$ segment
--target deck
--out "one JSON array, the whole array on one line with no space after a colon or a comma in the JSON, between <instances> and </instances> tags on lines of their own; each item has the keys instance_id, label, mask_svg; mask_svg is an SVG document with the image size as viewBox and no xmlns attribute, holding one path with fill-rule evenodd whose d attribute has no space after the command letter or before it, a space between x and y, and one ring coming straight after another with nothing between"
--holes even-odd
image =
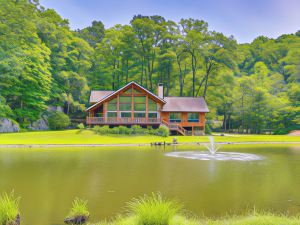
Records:
<instances>
[{"instance_id":1,"label":"deck","mask_svg":"<svg viewBox=\"0 0 300 225\"><path fill-rule=\"evenodd\" d=\"M87 124L92 125L148 125L146 124L153 125L157 125L161 124L161 119L159 118L147 118L149 119L143 118L117 118L113 117L109 118L99 117L87 117L87 121L86 119Z\"/></svg>"}]
</instances>

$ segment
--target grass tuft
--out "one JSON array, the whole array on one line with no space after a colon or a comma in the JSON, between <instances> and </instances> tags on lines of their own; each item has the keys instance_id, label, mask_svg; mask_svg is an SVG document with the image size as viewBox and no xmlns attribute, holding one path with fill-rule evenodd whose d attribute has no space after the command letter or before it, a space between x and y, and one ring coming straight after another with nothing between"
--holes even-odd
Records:
<instances>
[{"instance_id":1,"label":"grass tuft","mask_svg":"<svg viewBox=\"0 0 300 225\"><path fill-rule=\"evenodd\" d=\"M77 198L76 197L73 201L71 210L70 211L67 217L71 217L69 218L81 216L89 217L89 212L87 206L87 201Z\"/></svg>"},{"instance_id":2,"label":"grass tuft","mask_svg":"<svg viewBox=\"0 0 300 225\"><path fill-rule=\"evenodd\" d=\"M171 220L179 211L183 207L175 201L164 199L160 194L156 194L152 193L151 197L146 195L143 197L134 199L128 203L129 213L136 217L136 225L169 225Z\"/></svg>"},{"instance_id":3,"label":"grass tuft","mask_svg":"<svg viewBox=\"0 0 300 225\"><path fill-rule=\"evenodd\" d=\"M4 194L0 196L0 224L8 224L12 223L16 220L17 216L19 213L19 198L14 197L14 193L13 192L10 194L4 193Z\"/></svg>"}]
</instances>

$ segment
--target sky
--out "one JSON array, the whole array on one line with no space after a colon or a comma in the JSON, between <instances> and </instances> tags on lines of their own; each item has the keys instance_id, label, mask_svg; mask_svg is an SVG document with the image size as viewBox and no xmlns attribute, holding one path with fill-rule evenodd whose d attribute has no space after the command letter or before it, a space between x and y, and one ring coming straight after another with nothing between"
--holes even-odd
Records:
<instances>
[{"instance_id":1,"label":"sky","mask_svg":"<svg viewBox=\"0 0 300 225\"><path fill-rule=\"evenodd\" d=\"M208 22L210 29L224 33L226 35L233 35L239 43L243 43L250 42L258 36L263 35L271 38L275 38L283 34L294 33L300 29L300 0L118 0L40 0L41 5L47 8L53 8L64 18L69 20L71 29L80 29L91 25L92 20L102 21L107 29L117 24L128 24L134 15L140 14L145 15L160 15L164 17L168 20L179 22L181 18L189 18L200 19Z\"/></svg>"}]
</instances>

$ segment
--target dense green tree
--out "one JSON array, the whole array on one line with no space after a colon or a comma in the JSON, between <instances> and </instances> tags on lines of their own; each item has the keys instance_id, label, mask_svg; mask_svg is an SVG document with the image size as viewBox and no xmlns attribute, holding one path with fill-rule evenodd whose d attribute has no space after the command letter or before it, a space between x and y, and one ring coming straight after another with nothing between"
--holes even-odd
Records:
<instances>
[{"instance_id":1,"label":"dense green tree","mask_svg":"<svg viewBox=\"0 0 300 225\"><path fill-rule=\"evenodd\" d=\"M250 44L237 44L236 40L219 32L209 30L207 21L192 19L181 19L178 23L167 20L159 15L151 16L136 15L128 25L118 25L105 29L101 21L93 21L91 26L73 32L69 27L68 21L50 9L45 10L37 1L17 0L0 1L0 117L9 117L17 120L23 126L39 118L51 106L61 106L71 118L84 117L84 110L88 102L88 94L91 89L102 90L111 89L116 90L133 79L153 92L158 83L164 83L166 96L204 96L211 110L207 117L213 128L243 133L265 133L281 128L287 129L300 124L300 33L283 35L275 39L259 36Z\"/></svg>"},{"instance_id":2,"label":"dense green tree","mask_svg":"<svg viewBox=\"0 0 300 225\"><path fill-rule=\"evenodd\" d=\"M91 26L85 28L77 31L79 37L80 37L87 41L91 46L95 48L97 43L100 43L102 40L104 36L105 32L104 24L100 21L93 21Z\"/></svg>"}]
</instances>

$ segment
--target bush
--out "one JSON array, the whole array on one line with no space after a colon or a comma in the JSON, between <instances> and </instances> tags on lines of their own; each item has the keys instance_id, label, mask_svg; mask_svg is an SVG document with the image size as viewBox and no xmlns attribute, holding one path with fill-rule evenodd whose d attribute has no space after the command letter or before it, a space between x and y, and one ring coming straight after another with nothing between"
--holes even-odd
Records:
<instances>
[{"instance_id":1,"label":"bush","mask_svg":"<svg viewBox=\"0 0 300 225\"><path fill-rule=\"evenodd\" d=\"M143 128L138 125L133 125L131 128L132 134L143 134L144 133Z\"/></svg>"},{"instance_id":2,"label":"bush","mask_svg":"<svg viewBox=\"0 0 300 225\"><path fill-rule=\"evenodd\" d=\"M15 198L13 193L12 193L9 195L5 193L0 198L0 224L14 224L19 214L19 198Z\"/></svg>"},{"instance_id":3,"label":"bush","mask_svg":"<svg viewBox=\"0 0 300 225\"><path fill-rule=\"evenodd\" d=\"M71 210L70 211L67 217L72 218L83 216L85 217L89 217L89 212L87 206L87 201L81 200L83 199L75 198L73 201Z\"/></svg>"},{"instance_id":4,"label":"bush","mask_svg":"<svg viewBox=\"0 0 300 225\"><path fill-rule=\"evenodd\" d=\"M119 134L131 134L131 129L124 126L117 127L119 128Z\"/></svg>"},{"instance_id":5,"label":"bush","mask_svg":"<svg viewBox=\"0 0 300 225\"><path fill-rule=\"evenodd\" d=\"M273 134L278 135L283 135L287 134L292 131L295 130L300 130L300 125L295 125L285 128L284 126L280 126L280 127L274 130Z\"/></svg>"},{"instance_id":6,"label":"bush","mask_svg":"<svg viewBox=\"0 0 300 225\"><path fill-rule=\"evenodd\" d=\"M205 124L205 134L211 134L212 132L210 126L207 124Z\"/></svg>"},{"instance_id":7,"label":"bush","mask_svg":"<svg viewBox=\"0 0 300 225\"><path fill-rule=\"evenodd\" d=\"M157 135L164 137L168 137L170 133L169 128L163 125L162 125L158 128L157 133Z\"/></svg>"},{"instance_id":8,"label":"bush","mask_svg":"<svg viewBox=\"0 0 300 225\"><path fill-rule=\"evenodd\" d=\"M147 129L143 128L138 125L134 125L130 128L128 128L124 126L115 127L113 128L109 128L109 126L105 126L101 127L99 126L95 126L91 129L97 134L103 134L101 135L110 134L118 134L137 135L156 135L166 137L169 135L169 130L167 127L163 126L159 127L159 129L154 129L151 127L147 127Z\"/></svg>"},{"instance_id":9,"label":"bush","mask_svg":"<svg viewBox=\"0 0 300 225\"><path fill-rule=\"evenodd\" d=\"M141 198L135 199L128 203L129 212L135 216L136 216L138 225L169 225L171 220L178 212L181 208L181 205L174 201L164 199L160 194L153 194L150 196L145 196Z\"/></svg>"},{"instance_id":10,"label":"bush","mask_svg":"<svg viewBox=\"0 0 300 225\"><path fill-rule=\"evenodd\" d=\"M93 130L96 134L107 134L111 133L110 129L111 130L108 126L99 127L101 126L95 126L94 125Z\"/></svg>"},{"instance_id":11,"label":"bush","mask_svg":"<svg viewBox=\"0 0 300 225\"><path fill-rule=\"evenodd\" d=\"M85 129L85 127L83 123L81 123L77 125L77 128L81 130Z\"/></svg>"},{"instance_id":12,"label":"bush","mask_svg":"<svg viewBox=\"0 0 300 225\"><path fill-rule=\"evenodd\" d=\"M55 112L51 112L48 117L49 128L52 130L59 130L67 128L70 124L70 120L68 116L67 115L63 113L58 111L53 111Z\"/></svg>"}]
</instances>

